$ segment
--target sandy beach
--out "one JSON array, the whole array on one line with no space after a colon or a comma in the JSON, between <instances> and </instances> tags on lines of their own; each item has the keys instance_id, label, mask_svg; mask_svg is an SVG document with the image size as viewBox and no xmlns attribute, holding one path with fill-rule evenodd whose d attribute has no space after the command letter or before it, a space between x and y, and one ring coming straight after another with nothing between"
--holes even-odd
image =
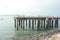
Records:
<instances>
[{"instance_id":1,"label":"sandy beach","mask_svg":"<svg viewBox=\"0 0 60 40\"><path fill-rule=\"evenodd\" d=\"M60 40L60 33L58 33L54 35L47 40Z\"/></svg>"}]
</instances>

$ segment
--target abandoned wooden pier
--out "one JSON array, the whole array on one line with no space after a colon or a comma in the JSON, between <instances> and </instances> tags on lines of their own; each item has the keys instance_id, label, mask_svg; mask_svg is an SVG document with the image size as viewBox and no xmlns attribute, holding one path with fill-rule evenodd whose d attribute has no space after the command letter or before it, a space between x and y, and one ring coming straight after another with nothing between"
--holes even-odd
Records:
<instances>
[{"instance_id":1,"label":"abandoned wooden pier","mask_svg":"<svg viewBox=\"0 0 60 40\"><path fill-rule=\"evenodd\" d=\"M47 29L54 28L58 28L58 21L60 18L58 17L14 17L14 24L16 29L17 29L18 31L19 27L23 29L23 30L28 28L33 29Z\"/></svg>"}]
</instances>

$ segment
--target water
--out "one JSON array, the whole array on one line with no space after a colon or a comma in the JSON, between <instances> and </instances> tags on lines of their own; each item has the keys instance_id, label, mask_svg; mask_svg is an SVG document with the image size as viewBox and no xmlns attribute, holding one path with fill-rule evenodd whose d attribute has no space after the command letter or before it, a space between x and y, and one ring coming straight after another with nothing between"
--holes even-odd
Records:
<instances>
[{"instance_id":1,"label":"water","mask_svg":"<svg viewBox=\"0 0 60 40\"><path fill-rule=\"evenodd\" d=\"M4 20L0 20L0 34L0 40L11 40L12 37L15 36L14 26L13 23L14 25L13 18L14 17L8 16L0 16L0 19L2 18Z\"/></svg>"},{"instance_id":2,"label":"water","mask_svg":"<svg viewBox=\"0 0 60 40\"><path fill-rule=\"evenodd\" d=\"M0 40L12 40L13 37L17 36L30 35L31 33L35 34L39 33L39 34L44 32L42 31L39 32L35 30L31 30L29 29L24 31L20 29L18 30L20 31L16 31L15 27L14 26L14 18L13 17L15 16L0 16L0 19L2 18L4 20L0 20L0 34ZM46 30L45 32L47 32Z\"/></svg>"}]
</instances>

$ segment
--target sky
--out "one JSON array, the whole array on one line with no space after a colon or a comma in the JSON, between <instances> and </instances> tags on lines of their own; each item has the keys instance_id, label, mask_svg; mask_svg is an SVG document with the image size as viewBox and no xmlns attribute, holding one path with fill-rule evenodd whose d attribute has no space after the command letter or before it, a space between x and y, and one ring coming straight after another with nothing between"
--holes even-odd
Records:
<instances>
[{"instance_id":1,"label":"sky","mask_svg":"<svg viewBox=\"0 0 60 40\"><path fill-rule=\"evenodd\" d=\"M0 15L20 15L33 16L60 16L60 0L0 0Z\"/></svg>"}]
</instances>

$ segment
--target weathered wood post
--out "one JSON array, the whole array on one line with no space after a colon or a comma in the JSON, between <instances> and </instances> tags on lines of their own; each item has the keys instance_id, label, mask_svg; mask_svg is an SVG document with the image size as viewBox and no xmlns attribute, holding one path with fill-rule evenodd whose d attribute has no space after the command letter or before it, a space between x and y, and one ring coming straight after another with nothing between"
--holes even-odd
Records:
<instances>
[{"instance_id":1,"label":"weathered wood post","mask_svg":"<svg viewBox=\"0 0 60 40\"><path fill-rule=\"evenodd\" d=\"M42 19L40 20L41 24L41 29L42 27Z\"/></svg>"},{"instance_id":2,"label":"weathered wood post","mask_svg":"<svg viewBox=\"0 0 60 40\"><path fill-rule=\"evenodd\" d=\"M23 20L23 31L24 29L24 18Z\"/></svg>"},{"instance_id":3,"label":"weathered wood post","mask_svg":"<svg viewBox=\"0 0 60 40\"><path fill-rule=\"evenodd\" d=\"M35 20L35 27L36 25L36 18Z\"/></svg>"},{"instance_id":4,"label":"weathered wood post","mask_svg":"<svg viewBox=\"0 0 60 40\"><path fill-rule=\"evenodd\" d=\"M18 18L17 20L17 31L18 29Z\"/></svg>"},{"instance_id":5,"label":"weathered wood post","mask_svg":"<svg viewBox=\"0 0 60 40\"><path fill-rule=\"evenodd\" d=\"M48 23L49 25L49 30L51 27L51 19L50 18Z\"/></svg>"},{"instance_id":6,"label":"weathered wood post","mask_svg":"<svg viewBox=\"0 0 60 40\"><path fill-rule=\"evenodd\" d=\"M22 27L22 18L21 20L21 29Z\"/></svg>"},{"instance_id":7,"label":"weathered wood post","mask_svg":"<svg viewBox=\"0 0 60 40\"><path fill-rule=\"evenodd\" d=\"M30 18L29 20L29 29L31 27Z\"/></svg>"},{"instance_id":8,"label":"weathered wood post","mask_svg":"<svg viewBox=\"0 0 60 40\"><path fill-rule=\"evenodd\" d=\"M47 17L46 19L46 29L50 28L49 27L49 21Z\"/></svg>"},{"instance_id":9,"label":"weathered wood post","mask_svg":"<svg viewBox=\"0 0 60 40\"><path fill-rule=\"evenodd\" d=\"M35 21L34 25L35 23L35 30L36 28L36 18Z\"/></svg>"},{"instance_id":10,"label":"weathered wood post","mask_svg":"<svg viewBox=\"0 0 60 40\"><path fill-rule=\"evenodd\" d=\"M26 29L27 27L27 18L26 20Z\"/></svg>"},{"instance_id":11,"label":"weathered wood post","mask_svg":"<svg viewBox=\"0 0 60 40\"><path fill-rule=\"evenodd\" d=\"M55 28L58 28L58 19L56 19L55 22Z\"/></svg>"},{"instance_id":12,"label":"weathered wood post","mask_svg":"<svg viewBox=\"0 0 60 40\"><path fill-rule=\"evenodd\" d=\"M42 29L44 29L44 20L42 18L42 23L41 26L42 24Z\"/></svg>"},{"instance_id":13,"label":"weathered wood post","mask_svg":"<svg viewBox=\"0 0 60 40\"><path fill-rule=\"evenodd\" d=\"M44 20L44 30L45 28L45 18Z\"/></svg>"},{"instance_id":14,"label":"weathered wood post","mask_svg":"<svg viewBox=\"0 0 60 40\"><path fill-rule=\"evenodd\" d=\"M19 20L19 27L20 25L20 18Z\"/></svg>"},{"instance_id":15,"label":"weathered wood post","mask_svg":"<svg viewBox=\"0 0 60 40\"><path fill-rule=\"evenodd\" d=\"M56 22L57 25L57 29L58 27L58 20L57 18L57 24Z\"/></svg>"},{"instance_id":16,"label":"weathered wood post","mask_svg":"<svg viewBox=\"0 0 60 40\"><path fill-rule=\"evenodd\" d=\"M16 19L14 17L14 25L16 29Z\"/></svg>"},{"instance_id":17,"label":"weathered wood post","mask_svg":"<svg viewBox=\"0 0 60 40\"><path fill-rule=\"evenodd\" d=\"M40 20L38 19L37 30L41 29L40 28Z\"/></svg>"},{"instance_id":18,"label":"weathered wood post","mask_svg":"<svg viewBox=\"0 0 60 40\"><path fill-rule=\"evenodd\" d=\"M32 19L32 29L34 29L34 19Z\"/></svg>"},{"instance_id":19,"label":"weathered wood post","mask_svg":"<svg viewBox=\"0 0 60 40\"><path fill-rule=\"evenodd\" d=\"M50 26L52 29L52 20L50 18Z\"/></svg>"},{"instance_id":20,"label":"weathered wood post","mask_svg":"<svg viewBox=\"0 0 60 40\"><path fill-rule=\"evenodd\" d=\"M52 20L52 29L53 27L53 18Z\"/></svg>"}]
</instances>

